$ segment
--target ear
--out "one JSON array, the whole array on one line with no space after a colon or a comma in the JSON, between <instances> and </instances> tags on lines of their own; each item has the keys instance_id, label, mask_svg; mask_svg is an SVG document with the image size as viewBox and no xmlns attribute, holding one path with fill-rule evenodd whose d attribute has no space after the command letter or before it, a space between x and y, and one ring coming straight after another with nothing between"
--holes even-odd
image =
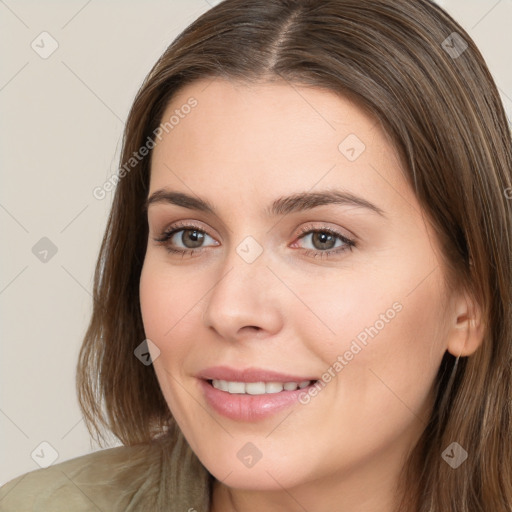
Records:
<instances>
[{"instance_id":1,"label":"ear","mask_svg":"<svg viewBox=\"0 0 512 512\"><path fill-rule=\"evenodd\" d=\"M483 320L481 307L471 294L465 290L456 298L452 316L450 320L451 327L448 342L447 350L455 357L459 356L464 357L471 355L481 346L484 337L485 327Z\"/></svg>"}]
</instances>

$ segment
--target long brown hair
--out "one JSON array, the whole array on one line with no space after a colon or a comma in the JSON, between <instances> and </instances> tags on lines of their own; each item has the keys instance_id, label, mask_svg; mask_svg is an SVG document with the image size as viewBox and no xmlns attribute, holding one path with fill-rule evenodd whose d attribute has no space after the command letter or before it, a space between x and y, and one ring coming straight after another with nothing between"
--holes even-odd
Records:
<instances>
[{"instance_id":1,"label":"long brown hair","mask_svg":"<svg viewBox=\"0 0 512 512\"><path fill-rule=\"evenodd\" d=\"M144 204L148 191L151 155L125 165L155 134L166 106L178 90L198 79L220 77L232 80L269 82L284 79L290 83L323 88L352 98L379 119L401 156L408 180L441 241L450 283L467 288L481 307L486 328L483 344L473 355L457 360L446 352L434 386L435 402L430 421L404 469L404 489L414 489L405 510L423 512L512 511L512 328L511 324L512 252L511 240L512 150L511 133L498 90L477 47L464 29L443 10L428 0L226 0L197 19L175 39L151 70L139 90L126 123L119 177L95 272L93 314L83 342L77 368L77 391L87 427L101 444L104 430L112 432L125 445L151 442L174 423L152 367L143 365L134 355L134 349L145 339L138 292L148 233ZM440 456L453 441L461 445L470 455L455 471Z\"/></svg>"}]
</instances>

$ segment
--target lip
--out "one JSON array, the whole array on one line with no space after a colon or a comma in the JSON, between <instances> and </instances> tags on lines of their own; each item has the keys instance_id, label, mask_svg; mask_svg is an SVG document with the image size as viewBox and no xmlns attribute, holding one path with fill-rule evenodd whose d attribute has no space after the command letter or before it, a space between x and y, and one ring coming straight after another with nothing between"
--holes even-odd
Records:
<instances>
[{"instance_id":1,"label":"lip","mask_svg":"<svg viewBox=\"0 0 512 512\"><path fill-rule=\"evenodd\" d=\"M238 369L226 366L214 366L201 371L195 376L200 379L209 380L215 379L218 380L224 380L234 382L295 382L299 383L308 380L318 380L320 377L305 375L301 376L277 372L270 370L261 369L252 367L243 369Z\"/></svg>"},{"instance_id":2,"label":"lip","mask_svg":"<svg viewBox=\"0 0 512 512\"><path fill-rule=\"evenodd\" d=\"M238 394L233 394L214 388L211 383L212 379L226 380L237 382L288 382L317 381L317 377L299 376L255 368L237 369L224 366L216 366L202 371L196 375L207 404L216 412L234 421L253 422L262 420L298 403L300 395L307 392L315 383L314 382L305 388L288 391L284 390L280 392L260 395Z\"/></svg>"}]
</instances>

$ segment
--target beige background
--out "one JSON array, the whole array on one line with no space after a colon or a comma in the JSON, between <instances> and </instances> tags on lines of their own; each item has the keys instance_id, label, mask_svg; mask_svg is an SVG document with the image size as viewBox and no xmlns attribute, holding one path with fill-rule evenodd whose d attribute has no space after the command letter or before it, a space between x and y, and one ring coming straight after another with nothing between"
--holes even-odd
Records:
<instances>
[{"instance_id":1,"label":"beige background","mask_svg":"<svg viewBox=\"0 0 512 512\"><path fill-rule=\"evenodd\" d=\"M90 441L77 404L74 380L77 355L90 313L93 270L112 196L97 201L91 192L116 171L124 122L134 96L147 72L166 47L183 28L218 1L182 0L123 2L119 0L28 1L0 0L1 67L0 72L0 153L1 157L0 222L2 233L0 284L1 335L0 372L0 485L22 473L78 456L98 448ZM512 45L512 0L445 0L440 2L468 31L480 48L500 89L508 115L512 120L512 71L510 52ZM44 263L33 252L48 250L42 237L48 237L57 253L48 252ZM45 59L39 56L52 49L52 45L58 44L56 51ZM51 36L39 36L45 30Z\"/></svg>"}]
</instances>

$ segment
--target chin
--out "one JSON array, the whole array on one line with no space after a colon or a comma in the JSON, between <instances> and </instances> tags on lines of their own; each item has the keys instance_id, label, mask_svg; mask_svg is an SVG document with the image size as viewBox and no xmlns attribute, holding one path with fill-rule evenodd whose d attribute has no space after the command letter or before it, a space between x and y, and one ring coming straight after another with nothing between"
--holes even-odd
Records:
<instances>
[{"instance_id":1,"label":"chin","mask_svg":"<svg viewBox=\"0 0 512 512\"><path fill-rule=\"evenodd\" d=\"M236 458L234 463L229 463L226 458L219 464L219 458L213 459L207 460L202 459L202 463L214 477L228 487L241 490L268 491L282 491L283 487L287 488L291 488L301 483L301 477L297 472L296 464L285 467L282 466L283 460L260 460L251 467L246 467Z\"/></svg>"}]
</instances>

